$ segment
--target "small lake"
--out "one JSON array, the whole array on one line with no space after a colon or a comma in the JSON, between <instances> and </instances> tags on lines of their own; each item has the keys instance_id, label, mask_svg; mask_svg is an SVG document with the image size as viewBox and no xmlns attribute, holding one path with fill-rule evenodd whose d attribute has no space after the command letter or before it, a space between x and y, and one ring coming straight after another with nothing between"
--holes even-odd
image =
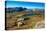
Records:
<instances>
[{"instance_id":1,"label":"small lake","mask_svg":"<svg viewBox=\"0 0 46 31\"><path fill-rule=\"evenodd\" d=\"M35 14L26 14L23 16L33 16L37 14Z\"/></svg>"}]
</instances>

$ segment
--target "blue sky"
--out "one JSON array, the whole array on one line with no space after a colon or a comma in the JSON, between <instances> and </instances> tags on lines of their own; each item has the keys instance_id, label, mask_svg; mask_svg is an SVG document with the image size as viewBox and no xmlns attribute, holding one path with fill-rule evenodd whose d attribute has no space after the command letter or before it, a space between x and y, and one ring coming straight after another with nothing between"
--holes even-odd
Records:
<instances>
[{"instance_id":1,"label":"blue sky","mask_svg":"<svg viewBox=\"0 0 46 31\"><path fill-rule=\"evenodd\" d=\"M12 7L20 7L31 8L44 8L44 3L32 2L26 2L14 1L7 1L6 6L7 8Z\"/></svg>"}]
</instances>

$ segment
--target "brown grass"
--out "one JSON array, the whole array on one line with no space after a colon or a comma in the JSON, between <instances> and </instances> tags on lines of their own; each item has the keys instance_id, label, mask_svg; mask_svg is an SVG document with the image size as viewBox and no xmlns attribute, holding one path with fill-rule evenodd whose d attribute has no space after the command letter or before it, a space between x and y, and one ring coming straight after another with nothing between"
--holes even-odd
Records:
<instances>
[{"instance_id":1,"label":"brown grass","mask_svg":"<svg viewBox=\"0 0 46 31\"><path fill-rule=\"evenodd\" d=\"M31 18L25 21L25 25L21 26L19 29L22 29L33 28L38 21L40 21L44 20L43 15L37 15L33 16L28 16L28 18ZM19 13L21 12L17 12L16 15L16 16L15 16L8 14L6 17L7 21L6 19L6 25L7 23L6 28L8 29L12 29L10 30L14 29L18 29L16 23L17 17L17 15L24 15L26 13L23 12ZM10 19L10 17L11 17L11 18ZM8 20L8 18L9 18L9 19Z\"/></svg>"}]
</instances>

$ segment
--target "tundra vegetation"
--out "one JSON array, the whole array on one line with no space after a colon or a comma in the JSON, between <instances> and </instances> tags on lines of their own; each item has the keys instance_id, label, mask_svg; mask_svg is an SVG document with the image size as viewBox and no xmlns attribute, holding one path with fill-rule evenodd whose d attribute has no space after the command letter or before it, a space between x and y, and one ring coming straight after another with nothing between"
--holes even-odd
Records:
<instances>
[{"instance_id":1,"label":"tundra vegetation","mask_svg":"<svg viewBox=\"0 0 46 31\"><path fill-rule=\"evenodd\" d=\"M46 14L44 13L44 9L37 9L36 7L35 9L27 9L27 8L22 8L22 7L15 7L15 8L5 8L6 9L6 28L7 30L15 30L15 29L29 29L30 28L30 29L33 29L35 27L36 28L36 24L41 21L44 21L44 14ZM22 21L20 21L21 24L19 25L19 27L18 27L18 21L17 21L18 19L22 18L21 20L23 19L23 22ZM45 28L43 27L43 28ZM23 18L24 18L24 19ZM37 28L38 28L38 27Z\"/></svg>"}]
</instances>

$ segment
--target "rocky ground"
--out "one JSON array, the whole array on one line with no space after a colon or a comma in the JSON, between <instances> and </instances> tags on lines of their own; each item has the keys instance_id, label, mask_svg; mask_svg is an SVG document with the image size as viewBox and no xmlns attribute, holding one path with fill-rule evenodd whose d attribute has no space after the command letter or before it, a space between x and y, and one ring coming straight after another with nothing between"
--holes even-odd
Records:
<instances>
[{"instance_id":1,"label":"rocky ground","mask_svg":"<svg viewBox=\"0 0 46 31\"><path fill-rule=\"evenodd\" d=\"M35 28L33 29L37 28L35 29L40 28L44 28L45 23L44 25L45 22L44 21L44 16L42 15L36 15L32 16L28 16L26 17L30 19L24 20L25 25L23 25L18 28L16 23L17 17L17 15L24 15L21 13L19 14L14 15L8 14L7 13L6 24L6 29L9 30L14 30L18 29L16 30L21 29L31 29ZM25 14L25 13L24 12L24 14ZM40 25L39 26L39 24L40 24Z\"/></svg>"}]
</instances>

